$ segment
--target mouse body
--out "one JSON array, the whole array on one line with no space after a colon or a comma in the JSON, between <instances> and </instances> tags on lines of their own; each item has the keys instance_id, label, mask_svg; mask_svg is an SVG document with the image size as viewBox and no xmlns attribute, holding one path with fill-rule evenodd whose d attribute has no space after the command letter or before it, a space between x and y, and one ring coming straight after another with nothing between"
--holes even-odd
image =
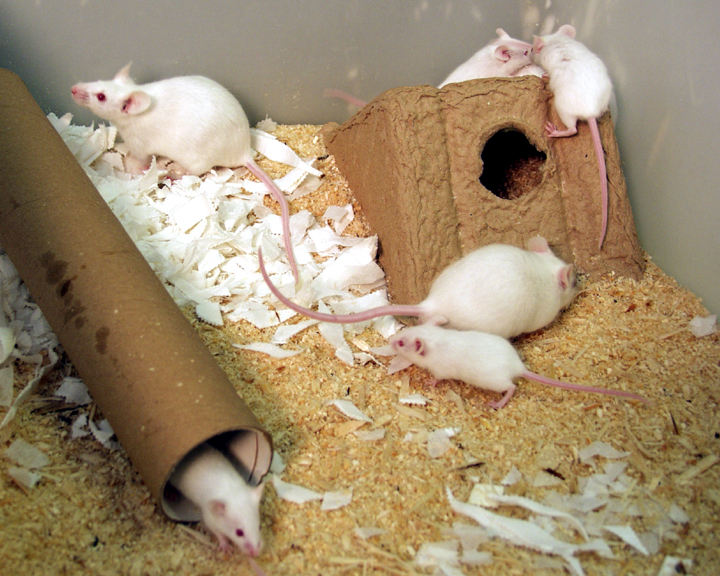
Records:
<instances>
[{"instance_id":1,"label":"mouse body","mask_svg":"<svg viewBox=\"0 0 720 576\"><path fill-rule=\"evenodd\" d=\"M482 78L515 76L519 71L532 64L530 53L532 45L526 42L512 38L500 27L496 31L499 37L478 51L466 61L453 70L439 86L441 88L448 84ZM536 74L536 68L529 68L528 73Z\"/></svg>"},{"instance_id":2,"label":"mouse body","mask_svg":"<svg viewBox=\"0 0 720 576\"><path fill-rule=\"evenodd\" d=\"M297 272L290 236L288 201L273 181L255 162L252 155L249 123L246 114L237 99L219 83L202 76L181 76L139 85L129 77L130 63L117 73L113 79L75 84L70 91L75 102L114 124L129 150L131 158L130 171L142 171L148 168L153 156L165 157L180 167L173 170L175 176L186 174L200 175L216 167L235 168L243 165L265 185L280 205L286 253L296 278Z\"/></svg>"},{"instance_id":3,"label":"mouse body","mask_svg":"<svg viewBox=\"0 0 720 576\"><path fill-rule=\"evenodd\" d=\"M459 331L431 325L421 325L405 328L390 338L389 343L398 355L418 366L427 369L438 380L459 380L476 387L505 394L499 401L487 403L493 408L500 409L511 399L516 389L514 380L520 377L549 385L572 390L627 397L646 402L642 397L627 392L567 383L542 376L529 371L510 342L502 337L475 331Z\"/></svg>"},{"instance_id":4,"label":"mouse body","mask_svg":"<svg viewBox=\"0 0 720 576\"><path fill-rule=\"evenodd\" d=\"M217 536L221 550L230 549L230 543L234 544L249 556L258 556L262 547L259 507L264 486L263 482L255 487L249 486L242 476L222 453L208 444L204 443L192 451L178 466L169 480L181 493L200 509L203 522L211 532Z\"/></svg>"},{"instance_id":5,"label":"mouse body","mask_svg":"<svg viewBox=\"0 0 720 576\"><path fill-rule=\"evenodd\" d=\"M563 25L553 34L541 37L534 36L531 54L532 61L546 70L549 80L549 87L554 95L554 106L566 130L561 130L549 121L545 126L548 137L567 137L577 133L577 122L581 120L588 121L597 158L601 188L602 218L599 248L602 247L607 229L608 211L607 175L603 149L596 120L608 109L613 92L612 85L607 69L601 59L575 38L575 29L569 25Z\"/></svg>"},{"instance_id":6,"label":"mouse body","mask_svg":"<svg viewBox=\"0 0 720 576\"><path fill-rule=\"evenodd\" d=\"M387 315L418 317L421 323L441 325L461 330L475 330L498 335L507 338L537 330L552 322L563 308L569 305L577 292L576 279L572 264L567 264L553 254L546 240L538 235L528 242L528 250L505 244L492 244L476 249L449 266L435 279L425 300L416 305L388 305L353 314L336 315L317 312L298 305L287 298L272 283L265 269L261 251L259 257L260 270L271 291L286 306L311 318L327 322L348 323L360 322Z\"/></svg>"}]
</instances>

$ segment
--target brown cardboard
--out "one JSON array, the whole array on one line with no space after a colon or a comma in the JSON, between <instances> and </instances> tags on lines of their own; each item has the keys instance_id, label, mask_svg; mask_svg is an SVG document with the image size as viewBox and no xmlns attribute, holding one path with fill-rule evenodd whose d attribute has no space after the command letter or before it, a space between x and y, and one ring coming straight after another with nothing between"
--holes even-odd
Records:
<instances>
[{"instance_id":1,"label":"brown cardboard","mask_svg":"<svg viewBox=\"0 0 720 576\"><path fill-rule=\"evenodd\" d=\"M381 94L340 127L325 132L325 142L380 240L380 257L395 302L414 303L424 299L434 278L445 266L475 248L498 241L524 247L528 239L537 234L546 237L556 253L593 278L612 273L638 279L644 269L610 118L606 114L599 123L608 172L609 204L608 230L602 251L598 252L601 202L597 163L587 123L578 122L579 133L572 138L547 139L544 126L549 117L558 122L552 107L552 96L544 81L534 76L514 79L491 78L447 85L443 90L427 86L397 88ZM481 183L481 176L494 166L485 166L482 157L494 136L509 131L520 134L543 159L537 169L537 183L511 199L496 196Z\"/></svg>"},{"instance_id":2,"label":"brown cardboard","mask_svg":"<svg viewBox=\"0 0 720 576\"><path fill-rule=\"evenodd\" d=\"M198 520L197 510L185 508L182 502L169 502L164 496L165 484L176 464L196 445L213 438L240 438L241 460L255 484L268 472L272 455L272 442L162 285L19 78L7 70L0 71L0 243L16 267L127 453L167 515L175 519Z\"/></svg>"}]
</instances>

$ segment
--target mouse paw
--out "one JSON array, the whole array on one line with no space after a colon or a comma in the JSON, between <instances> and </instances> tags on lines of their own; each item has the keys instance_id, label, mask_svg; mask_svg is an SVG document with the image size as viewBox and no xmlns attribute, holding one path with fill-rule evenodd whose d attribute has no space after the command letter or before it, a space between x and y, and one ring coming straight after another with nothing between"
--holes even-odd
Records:
<instances>
[{"instance_id":1,"label":"mouse paw","mask_svg":"<svg viewBox=\"0 0 720 576\"><path fill-rule=\"evenodd\" d=\"M573 129L559 130L554 123L548 121L545 126L547 136L555 138L566 137L571 136L577 133L577 128Z\"/></svg>"}]
</instances>

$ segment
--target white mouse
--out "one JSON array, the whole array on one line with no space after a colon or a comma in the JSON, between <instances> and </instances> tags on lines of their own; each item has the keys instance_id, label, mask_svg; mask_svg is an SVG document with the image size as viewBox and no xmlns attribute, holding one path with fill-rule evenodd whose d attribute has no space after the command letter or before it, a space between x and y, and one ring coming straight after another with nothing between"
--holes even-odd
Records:
<instances>
[{"instance_id":1,"label":"white mouse","mask_svg":"<svg viewBox=\"0 0 720 576\"><path fill-rule=\"evenodd\" d=\"M530 58L531 44L511 38L502 28L495 30L499 37L477 52L469 59L454 70L448 76L438 87L441 88L448 84L481 78L500 77L509 77L514 76L521 70L532 63ZM530 73L535 73L535 69L530 69Z\"/></svg>"},{"instance_id":2,"label":"white mouse","mask_svg":"<svg viewBox=\"0 0 720 576\"><path fill-rule=\"evenodd\" d=\"M222 550L227 550L232 542L249 556L258 556L262 547L259 507L264 487L264 482L255 487L249 486L228 459L219 451L205 442L192 451L178 466L169 480L180 492L200 509L203 522L212 533L216 535Z\"/></svg>"},{"instance_id":3,"label":"white mouse","mask_svg":"<svg viewBox=\"0 0 720 576\"><path fill-rule=\"evenodd\" d=\"M574 390L626 397L647 402L644 398L627 392L567 383L541 376L527 370L514 347L505 339L499 336L475 331L458 331L430 325L421 325L403 329L389 339L389 343L397 354L416 365L430 371L437 380L451 379L458 380L479 388L505 393L499 401L487 403L492 407L498 409L504 407L514 394L516 387L512 380L521 377L554 386Z\"/></svg>"},{"instance_id":4,"label":"white mouse","mask_svg":"<svg viewBox=\"0 0 720 576\"><path fill-rule=\"evenodd\" d=\"M499 28L496 31L498 38L477 52L469 59L454 70L437 88L441 88L450 83L455 83L473 79L530 75L542 76L544 72L541 67L533 64L530 57L531 44L511 38L503 29ZM360 108L364 107L367 102L355 96L338 89L326 89L323 93L323 97L338 98Z\"/></svg>"},{"instance_id":5,"label":"white mouse","mask_svg":"<svg viewBox=\"0 0 720 576\"><path fill-rule=\"evenodd\" d=\"M577 133L577 120L586 120L589 124L598 163L601 187L602 219L599 248L602 248L607 228L608 212L608 196L606 166L597 123L597 119L608 109L613 91L610 78L603 61L575 38L575 29L570 25L563 25L554 34L542 37L535 36L531 53L532 61L546 70L549 77L549 86L554 95L554 106L566 130L560 130L549 121L546 126L547 137L567 137Z\"/></svg>"},{"instance_id":6,"label":"white mouse","mask_svg":"<svg viewBox=\"0 0 720 576\"><path fill-rule=\"evenodd\" d=\"M270 280L265 269L260 250L258 254L261 273L274 295L286 306L311 318L323 321L348 324L388 315L418 317L422 323L441 324L460 330L474 330L498 335L507 338L537 330L552 322L561 310L569 305L577 292L573 267L555 256L544 238L537 236L528 241L528 251L506 244L492 244L477 249L449 266L435 279L426 299L416 305L388 305L353 314L339 315L321 313L299 306L280 293Z\"/></svg>"},{"instance_id":7,"label":"white mouse","mask_svg":"<svg viewBox=\"0 0 720 576\"><path fill-rule=\"evenodd\" d=\"M130 64L126 64L112 80L75 84L71 90L75 102L89 109L101 118L108 120L116 127L130 151L134 163L143 171L148 168L153 156L165 157L180 165L178 172L199 175L217 167L247 167L268 189L280 205L285 247L291 267L297 279L297 269L292 248L289 224L289 205L284 195L270 177L254 161L250 144L249 122L238 100L225 88L211 79L200 76L176 77L141 85L136 85L129 76Z\"/></svg>"}]
</instances>

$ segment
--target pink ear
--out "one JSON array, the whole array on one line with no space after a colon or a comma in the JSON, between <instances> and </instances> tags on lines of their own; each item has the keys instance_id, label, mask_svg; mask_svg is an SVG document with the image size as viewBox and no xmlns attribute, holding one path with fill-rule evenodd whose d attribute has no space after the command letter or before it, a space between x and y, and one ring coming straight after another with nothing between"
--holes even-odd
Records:
<instances>
[{"instance_id":1,"label":"pink ear","mask_svg":"<svg viewBox=\"0 0 720 576\"><path fill-rule=\"evenodd\" d=\"M558 281L560 286L562 290L566 290L570 288L570 287L574 287L575 283L573 272L573 266L574 265L570 264L560 269L558 273Z\"/></svg>"},{"instance_id":2,"label":"pink ear","mask_svg":"<svg viewBox=\"0 0 720 576\"><path fill-rule=\"evenodd\" d=\"M532 50L536 54L540 52L544 46L544 42L542 38L534 35L533 37L533 41Z\"/></svg>"},{"instance_id":3,"label":"pink ear","mask_svg":"<svg viewBox=\"0 0 720 576\"><path fill-rule=\"evenodd\" d=\"M212 514L217 517L221 517L225 516L226 512L226 502L219 500L211 500L209 504L209 508Z\"/></svg>"},{"instance_id":4,"label":"pink ear","mask_svg":"<svg viewBox=\"0 0 720 576\"><path fill-rule=\"evenodd\" d=\"M496 34L497 34L499 38L509 38L510 36L502 28L498 28L497 30L496 28Z\"/></svg>"},{"instance_id":5,"label":"pink ear","mask_svg":"<svg viewBox=\"0 0 720 576\"><path fill-rule=\"evenodd\" d=\"M424 341L420 338L416 338L414 342L415 346L415 351L421 356L425 356L426 354Z\"/></svg>"},{"instance_id":6,"label":"pink ear","mask_svg":"<svg viewBox=\"0 0 720 576\"><path fill-rule=\"evenodd\" d=\"M546 239L539 235L531 238L530 239L527 244L528 250L539 253L544 253L550 251L549 246Z\"/></svg>"},{"instance_id":7,"label":"pink ear","mask_svg":"<svg viewBox=\"0 0 720 576\"><path fill-rule=\"evenodd\" d=\"M575 38L576 32L575 28L571 25L567 24L568 25L564 25L559 28L558 33L563 34L571 38Z\"/></svg>"},{"instance_id":8,"label":"pink ear","mask_svg":"<svg viewBox=\"0 0 720 576\"><path fill-rule=\"evenodd\" d=\"M114 80L120 82L126 82L129 78L129 71L132 64L132 61L126 65L115 75Z\"/></svg>"},{"instance_id":9,"label":"pink ear","mask_svg":"<svg viewBox=\"0 0 720 576\"><path fill-rule=\"evenodd\" d=\"M503 45L497 47L494 52L495 56L498 60L509 61L511 57L511 52L508 46Z\"/></svg>"},{"instance_id":10,"label":"pink ear","mask_svg":"<svg viewBox=\"0 0 720 576\"><path fill-rule=\"evenodd\" d=\"M122 110L123 114L136 115L142 113L150 107L151 102L151 98L147 93L137 90L127 96L123 103Z\"/></svg>"}]
</instances>

